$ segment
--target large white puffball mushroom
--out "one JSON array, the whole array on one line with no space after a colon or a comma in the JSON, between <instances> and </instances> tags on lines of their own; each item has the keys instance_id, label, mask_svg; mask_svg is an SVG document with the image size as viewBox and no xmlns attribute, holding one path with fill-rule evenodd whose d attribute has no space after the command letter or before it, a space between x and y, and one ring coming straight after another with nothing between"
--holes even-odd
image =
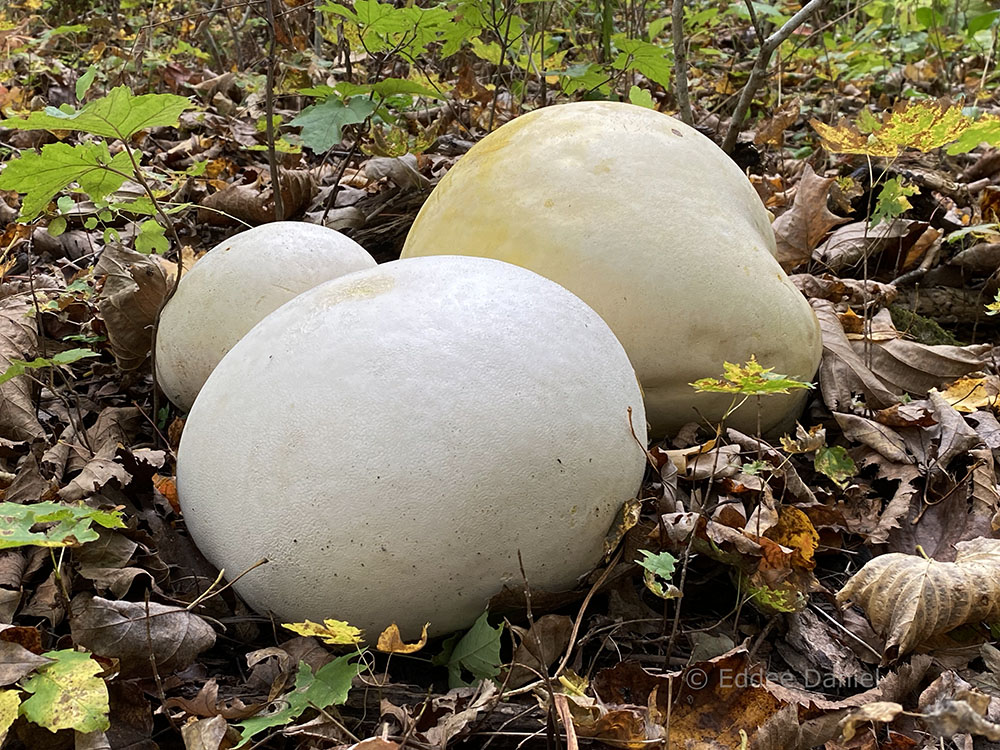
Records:
<instances>
[{"instance_id":1,"label":"large white puffball mushroom","mask_svg":"<svg viewBox=\"0 0 1000 750\"><path fill-rule=\"evenodd\" d=\"M667 435L689 421L719 421L733 400L727 395L698 394L687 384L699 378L722 376L724 361L740 363L755 355L763 367L808 380L816 373L821 353L820 327L809 305L774 259L775 243L767 212L745 174L709 139L672 117L638 106L608 102L587 102L547 107L516 118L477 143L441 180L418 214L404 245L403 257L448 253L496 258L531 269L576 293L605 319L625 347L642 384L651 431ZM765 432L794 420L806 399L803 390L794 395L760 398L760 426ZM742 430L757 430L757 400L751 399L727 421Z\"/></svg>"},{"instance_id":2,"label":"large white puffball mushroom","mask_svg":"<svg viewBox=\"0 0 1000 750\"><path fill-rule=\"evenodd\" d=\"M322 282L374 266L376 262L359 244L335 230L309 223L288 221L268 223L240 233L222 242L203 256L181 280L177 290L162 312L157 334L155 361L158 383L170 401L183 410L189 409L209 375L222 358L257 322L292 298Z\"/></svg>"},{"instance_id":3,"label":"large white puffball mushroom","mask_svg":"<svg viewBox=\"0 0 1000 750\"><path fill-rule=\"evenodd\" d=\"M470 625L505 582L520 588L519 550L530 585L546 589L570 588L602 555L602 541L620 507L639 490L646 457L633 434L645 437L646 425L641 395L632 366L613 332L593 310L562 287L520 267L488 259L441 256L397 261L331 281L302 294L264 319L226 355L207 381L187 420L178 454L178 493L190 534L207 558L234 578L264 556L271 561L242 577L235 587L254 609L274 612L282 622L335 618L363 628L371 641L393 621L414 638L427 621L436 635Z\"/></svg>"}]
</instances>

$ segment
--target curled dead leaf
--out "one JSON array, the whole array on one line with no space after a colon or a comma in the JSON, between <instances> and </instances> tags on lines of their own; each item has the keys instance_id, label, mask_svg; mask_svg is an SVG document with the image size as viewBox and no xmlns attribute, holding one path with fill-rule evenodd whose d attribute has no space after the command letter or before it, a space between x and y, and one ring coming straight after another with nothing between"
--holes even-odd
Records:
<instances>
[{"instance_id":1,"label":"curled dead leaf","mask_svg":"<svg viewBox=\"0 0 1000 750\"><path fill-rule=\"evenodd\" d=\"M109 245L104 250L94 272L96 277L105 277L97 298L98 308L106 326L112 353L121 369L129 372L142 366L151 352L153 327L160 307L172 283L170 274L157 256L144 255L119 245Z\"/></svg>"},{"instance_id":2,"label":"curled dead leaf","mask_svg":"<svg viewBox=\"0 0 1000 750\"><path fill-rule=\"evenodd\" d=\"M856 603L864 610L876 631L887 638L885 653L887 660L912 650L923 641L966 624L1000 619L1000 539L979 538L956 544L957 554L954 562L942 562L913 555L894 553L882 555L870 561L848 581L837 595L839 604Z\"/></svg>"},{"instance_id":3,"label":"curled dead leaf","mask_svg":"<svg viewBox=\"0 0 1000 750\"><path fill-rule=\"evenodd\" d=\"M830 229L849 220L835 215L827 207L828 195L835 182L835 178L825 178L817 176L810 166L806 165L796 191L792 207L773 222L773 228L777 245L777 259L786 272L810 259L815 248Z\"/></svg>"},{"instance_id":4,"label":"curled dead leaf","mask_svg":"<svg viewBox=\"0 0 1000 750\"><path fill-rule=\"evenodd\" d=\"M34 309L25 297L8 297L0 301L0 372L6 371L12 360L31 360L36 356L37 334L33 318L28 317ZM13 378L0 385L0 436L15 440L31 440L43 436L44 432L36 416L33 398L33 382L26 373Z\"/></svg>"},{"instance_id":5,"label":"curled dead leaf","mask_svg":"<svg viewBox=\"0 0 1000 750\"><path fill-rule=\"evenodd\" d=\"M204 199L201 203L202 208L198 213L199 220L212 224L229 224L235 219L255 226L275 220L274 194L270 185L259 184L255 185L230 185ZM312 198L314 183L310 171L284 171L280 176L282 204L285 218L296 216L304 211Z\"/></svg>"},{"instance_id":6,"label":"curled dead leaf","mask_svg":"<svg viewBox=\"0 0 1000 750\"><path fill-rule=\"evenodd\" d=\"M414 653L420 650L426 645L428 638L428 627L431 623L425 623L419 641L412 643L407 643L403 641L398 627L394 622L380 634L377 642L376 649L384 653L398 653L409 654Z\"/></svg>"},{"instance_id":7,"label":"curled dead leaf","mask_svg":"<svg viewBox=\"0 0 1000 750\"><path fill-rule=\"evenodd\" d=\"M162 674L180 670L190 665L199 654L215 643L215 632L206 621L182 608L154 603L115 601L81 593L72 602L74 615L71 625L74 644L88 649L97 655L119 659L122 677L151 675L151 656L155 659L157 669Z\"/></svg>"}]
</instances>

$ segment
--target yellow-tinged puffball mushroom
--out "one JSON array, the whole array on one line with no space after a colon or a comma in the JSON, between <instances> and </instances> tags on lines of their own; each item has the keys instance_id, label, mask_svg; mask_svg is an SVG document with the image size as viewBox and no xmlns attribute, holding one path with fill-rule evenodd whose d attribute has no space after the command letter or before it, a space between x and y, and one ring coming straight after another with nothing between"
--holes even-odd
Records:
<instances>
[{"instance_id":1,"label":"yellow-tinged puffball mushroom","mask_svg":"<svg viewBox=\"0 0 1000 750\"><path fill-rule=\"evenodd\" d=\"M176 293L162 311L156 341L156 369L159 385L170 400L182 410L190 409L204 382L226 352L261 319L297 295L325 281L377 265L375 260L357 243L333 229L303 222L272 222L240 233L222 242L203 256L181 280Z\"/></svg>"},{"instance_id":2,"label":"yellow-tinged puffball mushroom","mask_svg":"<svg viewBox=\"0 0 1000 750\"><path fill-rule=\"evenodd\" d=\"M700 378L721 376L724 361L743 363L754 354L763 367L807 380L815 374L821 354L820 330L813 311L774 259L775 243L767 212L745 175L712 141L676 119L642 107L610 102L585 102L543 108L510 121L475 145L442 179L420 211L404 244L403 258L448 253L496 258L528 268L561 284L589 304L608 322L628 353L642 384L651 431L659 436L670 433L689 421L719 420L733 400L728 395L698 394L687 384ZM800 413L806 392L760 398L760 427L765 431L787 426ZM727 422L742 430L757 430L757 399L751 399Z\"/></svg>"},{"instance_id":3,"label":"yellow-tinged puffball mushroom","mask_svg":"<svg viewBox=\"0 0 1000 750\"><path fill-rule=\"evenodd\" d=\"M394 620L412 638L426 621L437 635L470 625L505 582L520 589L519 550L530 585L548 590L570 587L601 558L603 540L620 507L639 490L644 469L645 415L634 371L618 340L597 313L562 287L525 269L490 259L440 256L397 261L330 281L300 295L264 319L227 353L205 384L186 422L178 454L178 495L191 536L208 559L234 578L264 556L271 561L240 579L235 588L258 611L273 611L282 622L335 618L364 629L371 641Z\"/></svg>"}]
</instances>

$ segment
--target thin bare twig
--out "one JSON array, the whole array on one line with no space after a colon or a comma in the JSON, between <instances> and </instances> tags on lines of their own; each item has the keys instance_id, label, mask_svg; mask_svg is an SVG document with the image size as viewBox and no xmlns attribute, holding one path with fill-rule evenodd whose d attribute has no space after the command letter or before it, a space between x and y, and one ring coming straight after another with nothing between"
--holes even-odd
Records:
<instances>
[{"instance_id":1,"label":"thin bare twig","mask_svg":"<svg viewBox=\"0 0 1000 750\"><path fill-rule=\"evenodd\" d=\"M693 126L694 120L690 100L688 87L687 68L686 41L684 37L684 0L673 0L672 11L672 34L674 53L674 93L681 118L684 123Z\"/></svg>"},{"instance_id":2,"label":"thin bare twig","mask_svg":"<svg viewBox=\"0 0 1000 750\"><path fill-rule=\"evenodd\" d=\"M266 97L265 103L266 111L266 127L267 149L273 195L275 222L285 219L282 193L281 189L279 168L275 146L274 113L274 103L275 71L277 66L276 51L277 38L276 21L274 11L273 0L266 0L269 42L267 61Z\"/></svg>"},{"instance_id":3,"label":"thin bare twig","mask_svg":"<svg viewBox=\"0 0 1000 750\"><path fill-rule=\"evenodd\" d=\"M806 4L778 29L766 38L762 44L749 78L741 92L722 146L727 155L733 152L740 130L754 96L765 78L772 55L783 42L811 15L828 4L829 0L810 0Z\"/></svg>"}]
</instances>

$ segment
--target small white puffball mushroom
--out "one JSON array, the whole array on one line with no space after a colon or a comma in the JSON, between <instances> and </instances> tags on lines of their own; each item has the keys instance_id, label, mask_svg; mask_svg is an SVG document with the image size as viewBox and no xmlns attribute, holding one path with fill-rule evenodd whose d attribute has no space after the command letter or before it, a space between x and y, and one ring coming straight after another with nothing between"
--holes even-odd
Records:
<instances>
[{"instance_id":1,"label":"small white puffball mushroom","mask_svg":"<svg viewBox=\"0 0 1000 750\"><path fill-rule=\"evenodd\" d=\"M617 339L597 314L567 290L525 269L489 259L440 256L397 261L327 282L295 298L263 320L225 356L206 383L187 420L178 454L178 492L188 529L204 555L233 579L263 557L271 561L240 578L235 588L257 611L273 611L281 622L339 618L365 630L370 643L394 620L406 636L416 637L426 621L435 635L470 625L504 584L523 586L517 555L520 550L529 584L546 590L572 587L601 557L603 540L623 503L639 491L646 457L634 435L645 437L644 407L634 371Z\"/></svg>"},{"instance_id":2,"label":"small white puffball mushroom","mask_svg":"<svg viewBox=\"0 0 1000 750\"><path fill-rule=\"evenodd\" d=\"M359 244L335 230L311 223L286 221L268 223L240 233L222 242L203 256L181 280L175 293L162 312L157 333L155 361L158 383L170 401L183 410L190 409L204 382L226 352L260 320L292 298L322 282L374 266L376 262Z\"/></svg>"},{"instance_id":3,"label":"small white puffball mushroom","mask_svg":"<svg viewBox=\"0 0 1000 750\"><path fill-rule=\"evenodd\" d=\"M724 361L743 363L754 354L761 365L787 375L810 380L817 369L821 353L820 329L812 310L774 259L775 243L767 212L746 176L711 140L672 117L638 106L609 102L586 102L547 107L516 118L481 140L447 173L422 207L405 241L402 257L448 253L496 258L528 268L563 285L593 307L608 323L628 352L642 385L651 432L668 435L689 421L719 421L733 400L728 395L698 394L688 384L700 378L722 376ZM760 398L760 427L764 432L793 423L803 406L806 392ZM757 399L749 399L727 423L745 431L758 429Z\"/></svg>"}]
</instances>

